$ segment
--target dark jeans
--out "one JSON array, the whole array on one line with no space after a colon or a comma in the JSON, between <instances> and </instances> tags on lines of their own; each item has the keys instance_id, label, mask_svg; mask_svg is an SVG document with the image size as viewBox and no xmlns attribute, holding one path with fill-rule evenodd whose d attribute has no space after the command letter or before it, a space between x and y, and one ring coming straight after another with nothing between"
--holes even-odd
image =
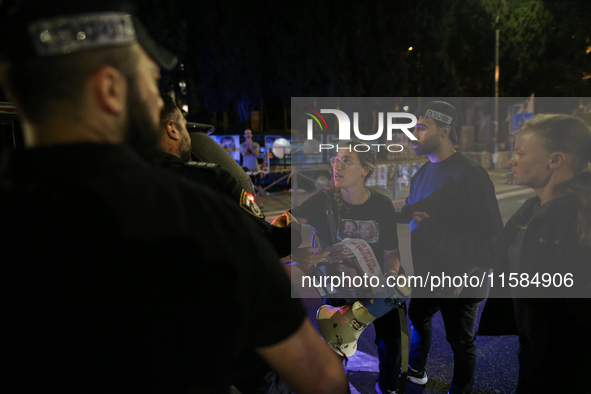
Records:
<instances>
[{"instance_id":1,"label":"dark jeans","mask_svg":"<svg viewBox=\"0 0 591 394\"><path fill-rule=\"evenodd\" d=\"M385 315L377 319L373 322L376 334L375 343L378 349L379 369L379 374L378 379L379 385L382 390L395 390L399 388L399 379L401 368L401 330L399 313L397 309L394 309ZM406 309L406 305L404 304L400 307Z\"/></svg>"},{"instance_id":2,"label":"dark jeans","mask_svg":"<svg viewBox=\"0 0 591 394\"><path fill-rule=\"evenodd\" d=\"M432 318L437 311L441 311L446 333L446 339L452 348L454 356L454 373L449 394L459 394L470 393L473 387L476 362L476 349L474 328L476 320L479 302L474 303L470 300L456 299L411 299L409 310L409 315L412 325L412 338L409 361L410 367L419 371L424 371L431 345L432 333Z\"/></svg>"}]
</instances>

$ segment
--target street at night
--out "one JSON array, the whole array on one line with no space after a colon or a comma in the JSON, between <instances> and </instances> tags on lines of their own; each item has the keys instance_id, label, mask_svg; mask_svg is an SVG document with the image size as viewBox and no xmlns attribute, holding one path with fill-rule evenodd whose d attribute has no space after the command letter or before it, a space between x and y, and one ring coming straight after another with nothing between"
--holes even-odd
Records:
<instances>
[{"instance_id":1,"label":"street at night","mask_svg":"<svg viewBox=\"0 0 591 394\"><path fill-rule=\"evenodd\" d=\"M591 1L573 0L258 1L118 0L0 0L0 226L4 287L2 348L8 365L0 390L10 394L471 394L590 394L591 300Z\"/></svg>"},{"instance_id":2,"label":"street at night","mask_svg":"<svg viewBox=\"0 0 591 394\"><path fill-rule=\"evenodd\" d=\"M478 336L476 341L478 349L478 357L473 394L510 394L515 392L518 370L517 352L518 348L517 336ZM445 331L441 317L438 313L433 320L433 340L427 368L429 379L426 386L419 386L409 382L406 386L406 394L445 394L449 390L453 369L453 355L450 347L445 338ZM361 334L357 353L349 359L346 369L352 393L373 394L378 372L377 350L374 342L375 334L372 324ZM509 185L500 171L490 171L491 178L495 183L500 210L505 223L526 200L536 194L529 189L515 185ZM410 248L410 226L398 224L398 231L402 264L408 274L413 272ZM267 199L270 213L266 219L272 221L289 202L290 196L286 193L279 193ZM315 323L317 310L324 302L320 299L303 299L309 319ZM397 200L397 205L404 203L402 198ZM479 317L483 307L484 302L480 306Z\"/></svg>"}]
</instances>

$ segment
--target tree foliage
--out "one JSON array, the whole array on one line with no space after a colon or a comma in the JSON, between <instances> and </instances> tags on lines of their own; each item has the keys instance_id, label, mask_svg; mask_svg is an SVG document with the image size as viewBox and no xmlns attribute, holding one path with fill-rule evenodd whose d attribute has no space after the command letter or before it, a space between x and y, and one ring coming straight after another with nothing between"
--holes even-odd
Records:
<instances>
[{"instance_id":1,"label":"tree foliage","mask_svg":"<svg viewBox=\"0 0 591 394\"><path fill-rule=\"evenodd\" d=\"M532 92L539 96L589 96L591 91L591 23L591 3L580 1L504 0L377 1L366 3L329 0L319 2L295 1L280 2L267 0L257 2L227 1L192 2L179 0L146 0L142 7L150 22L150 28L179 53L185 68L166 75L171 87L178 90L178 78L186 80L188 101L211 112L232 111L238 120L243 120L265 100L278 99L287 103L292 96L492 96L494 92L495 28L500 28L500 91L502 96L529 96Z\"/></svg>"}]
</instances>

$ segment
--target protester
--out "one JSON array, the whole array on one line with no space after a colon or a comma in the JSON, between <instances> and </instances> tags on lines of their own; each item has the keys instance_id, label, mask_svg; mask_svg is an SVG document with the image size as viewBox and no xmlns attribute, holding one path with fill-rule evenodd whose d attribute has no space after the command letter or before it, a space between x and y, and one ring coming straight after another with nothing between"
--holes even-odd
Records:
<instances>
[{"instance_id":1,"label":"protester","mask_svg":"<svg viewBox=\"0 0 591 394\"><path fill-rule=\"evenodd\" d=\"M495 329L482 326L486 320L491 326L515 319L519 338L519 372L517 394L529 394L547 392L579 393L588 392L588 382L583 378L590 368L589 359L591 340L587 333L591 324L591 266L588 261L591 254L591 173L588 166L591 159L591 133L588 126L574 116L542 114L534 116L519 132L515 144L514 155L510 162L516 184L530 186L538 195L527 200L508 222L500 235L488 241L474 241L470 237L456 238L451 234L442 234L440 219L434 215L418 213L421 228L439 238L442 246L453 251L469 266L495 267L495 281L503 274L508 279L513 275L519 278L515 287L507 285L511 290L514 308L488 308L497 305L497 299L489 299L482 315L481 331ZM569 273L574 281L571 286L549 286L543 275L548 273L555 281L558 274L563 281ZM535 274L542 285L535 285ZM572 341L567 340L567 336L572 336Z\"/></svg>"},{"instance_id":2,"label":"protester","mask_svg":"<svg viewBox=\"0 0 591 394\"><path fill-rule=\"evenodd\" d=\"M12 393L228 392L231 366L243 349L255 349L299 392L347 393L346 379L335 354L322 342L306 317L301 303L290 297L290 286L271 246L252 235L257 229L232 203L207 188L185 183L148 163L157 157L158 123L162 101L157 87L161 67L172 68L176 59L150 39L128 3L107 1L27 0L2 3L0 34L11 39L0 42L0 80L19 109L27 148L15 154L4 166L0 180L0 203L3 208L0 224L5 250L4 357L11 361L5 369L4 391Z\"/></svg>"},{"instance_id":3,"label":"protester","mask_svg":"<svg viewBox=\"0 0 591 394\"><path fill-rule=\"evenodd\" d=\"M383 272L387 275L397 275L400 269L397 232L394 215L394 209L390 199L369 189L364 183L376 168L376 155L374 150L365 143L347 141L339 150L336 156L331 159L335 186L326 193L320 192L310 197L299 206L292 209L291 213L294 217L306 219L307 223L316 229L321 242L326 246L331 246L338 241L337 232L344 233L344 224L348 221L370 223L377 231L370 244ZM399 376L401 368L401 330L399 312L395 309L374 321L376 336L375 342L378 347L379 375L376 390L386 393L396 393L399 387ZM329 252L321 252L319 248L311 247L293 250L292 259L303 265L310 266L317 263L322 257L327 257ZM327 199L331 202L333 215L327 215ZM332 232L330 222L333 218L336 228ZM335 306L335 299L330 302Z\"/></svg>"},{"instance_id":4,"label":"protester","mask_svg":"<svg viewBox=\"0 0 591 394\"><path fill-rule=\"evenodd\" d=\"M252 171L259 171L258 159L258 155L260 150L260 145L252 140L252 132L249 128L244 131L245 142L241 144L242 165Z\"/></svg>"},{"instance_id":5,"label":"protester","mask_svg":"<svg viewBox=\"0 0 591 394\"><path fill-rule=\"evenodd\" d=\"M429 159L412 178L409 193L404 206L397 214L398 223L410 223L411 235L411 246L414 274L425 278L429 275L462 275L466 272L456 256L438 247L433 239L420 228L414 220L413 211L423 211L432 216L437 216L442 224L440 230L447 234L470 235L478 239L487 239L499 233L502 228L502 221L492 182L485 170L470 159L455 150L453 144L457 139L456 128L458 117L456 109L448 102L434 101L422 105L416 113L418 120L413 134L419 140L411 142L417 155L426 155ZM413 383L423 385L427 383L426 364L431 345L433 316L440 310L445 325L446 339L452 348L454 356L454 370L450 394L463 394L472 392L476 362L475 326L479 302L486 298L487 284L479 288L446 287L432 293L429 288L415 287L409 307L409 317L413 326L408 378ZM482 271L473 273L482 276Z\"/></svg>"}]
</instances>

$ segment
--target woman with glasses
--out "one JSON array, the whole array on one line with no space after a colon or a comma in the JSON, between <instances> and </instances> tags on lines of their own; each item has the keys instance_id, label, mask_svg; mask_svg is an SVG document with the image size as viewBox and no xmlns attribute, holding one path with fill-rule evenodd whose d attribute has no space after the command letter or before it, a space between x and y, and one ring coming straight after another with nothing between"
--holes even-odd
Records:
<instances>
[{"instance_id":1,"label":"woman with glasses","mask_svg":"<svg viewBox=\"0 0 591 394\"><path fill-rule=\"evenodd\" d=\"M333 171L334 186L327 191L330 205L324 192L314 194L299 206L292 209L291 213L295 218L304 219L317 230L321 245L326 247L349 237L350 229L344 227L353 221L371 235L367 240L380 264L383 273L387 276L396 276L401 269L394 207L391 200L387 197L371 190L365 186L366 180L376 169L376 153L369 145L362 142L349 141L344 144L339 144L340 148L335 156L330 161ZM397 393L401 363L401 351L400 320L398 311L395 309L374 321L376 336L375 342L378 347L379 367L379 376L376 390L381 393ZM321 252L321 248L301 248L293 251L292 258L301 265L312 266L322 258L327 256L329 252ZM334 306L342 306L347 300L327 300ZM336 229L331 231L330 216L331 210Z\"/></svg>"}]
</instances>

